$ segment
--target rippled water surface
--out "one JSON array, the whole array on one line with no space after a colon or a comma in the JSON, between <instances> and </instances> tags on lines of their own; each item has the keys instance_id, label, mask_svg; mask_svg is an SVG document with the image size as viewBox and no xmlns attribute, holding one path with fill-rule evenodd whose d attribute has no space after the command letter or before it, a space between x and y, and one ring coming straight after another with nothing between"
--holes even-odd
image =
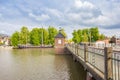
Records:
<instances>
[{"instance_id":1,"label":"rippled water surface","mask_svg":"<svg viewBox=\"0 0 120 80\"><path fill-rule=\"evenodd\" d=\"M58 53L59 52L54 49L0 49L0 80L85 80L85 77L86 73L83 68L78 62L74 62L71 55L57 55L54 53Z\"/></svg>"}]
</instances>

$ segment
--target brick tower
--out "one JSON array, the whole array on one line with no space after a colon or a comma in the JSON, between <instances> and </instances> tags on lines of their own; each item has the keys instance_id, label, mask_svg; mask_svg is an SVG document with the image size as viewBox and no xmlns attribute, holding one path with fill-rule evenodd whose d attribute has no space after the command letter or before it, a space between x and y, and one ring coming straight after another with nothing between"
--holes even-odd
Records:
<instances>
[{"instance_id":1,"label":"brick tower","mask_svg":"<svg viewBox=\"0 0 120 80\"><path fill-rule=\"evenodd\" d=\"M55 40L54 47L57 48L64 48L65 42L65 37L61 32L61 30L59 30L59 33L55 36Z\"/></svg>"}]
</instances>

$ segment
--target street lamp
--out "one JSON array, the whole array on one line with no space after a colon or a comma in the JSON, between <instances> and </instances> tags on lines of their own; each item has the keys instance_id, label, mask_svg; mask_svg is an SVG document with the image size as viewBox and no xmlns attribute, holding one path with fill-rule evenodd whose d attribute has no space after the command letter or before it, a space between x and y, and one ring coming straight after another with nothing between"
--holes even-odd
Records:
<instances>
[{"instance_id":1,"label":"street lamp","mask_svg":"<svg viewBox=\"0 0 120 80\"><path fill-rule=\"evenodd\" d=\"M42 36L41 34L42 38L42 47L43 45L43 25L42 28Z\"/></svg>"}]
</instances>

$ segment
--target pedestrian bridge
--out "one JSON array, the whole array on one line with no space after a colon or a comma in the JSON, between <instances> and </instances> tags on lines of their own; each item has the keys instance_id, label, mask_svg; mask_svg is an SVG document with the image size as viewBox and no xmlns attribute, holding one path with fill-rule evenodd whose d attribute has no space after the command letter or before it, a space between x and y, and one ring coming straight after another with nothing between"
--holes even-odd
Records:
<instances>
[{"instance_id":1,"label":"pedestrian bridge","mask_svg":"<svg viewBox=\"0 0 120 80\"><path fill-rule=\"evenodd\" d=\"M67 44L66 47L70 52L73 56L73 59L80 62L87 71L87 80L95 79L96 80L120 80L120 51L113 50L112 47L98 48L94 48L96 47L89 46L85 44L84 45L76 44Z\"/></svg>"}]
</instances>

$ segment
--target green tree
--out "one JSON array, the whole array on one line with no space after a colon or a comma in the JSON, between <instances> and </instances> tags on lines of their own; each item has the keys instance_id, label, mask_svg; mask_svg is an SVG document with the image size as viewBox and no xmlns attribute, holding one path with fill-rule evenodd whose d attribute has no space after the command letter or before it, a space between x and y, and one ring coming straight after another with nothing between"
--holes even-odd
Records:
<instances>
[{"instance_id":1,"label":"green tree","mask_svg":"<svg viewBox=\"0 0 120 80\"><path fill-rule=\"evenodd\" d=\"M43 28L39 28L39 43L42 44L43 44Z\"/></svg>"},{"instance_id":2,"label":"green tree","mask_svg":"<svg viewBox=\"0 0 120 80\"><path fill-rule=\"evenodd\" d=\"M89 29L84 29L80 30L82 29L76 30L74 30L72 34L73 36L73 38L72 38L75 43L82 42L84 42L93 41L91 42L96 41L99 39L104 39L104 35L102 33L100 36L99 32L98 27L94 27ZM76 32L77 32L77 33L76 34Z\"/></svg>"},{"instance_id":3,"label":"green tree","mask_svg":"<svg viewBox=\"0 0 120 80\"><path fill-rule=\"evenodd\" d=\"M83 41L83 37L82 30L80 28L77 32L79 37L79 42L82 42Z\"/></svg>"},{"instance_id":4,"label":"green tree","mask_svg":"<svg viewBox=\"0 0 120 80\"><path fill-rule=\"evenodd\" d=\"M18 46L19 42L19 32L16 31L16 32L12 34L11 38L11 42L12 46Z\"/></svg>"},{"instance_id":5,"label":"green tree","mask_svg":"<svg viewBox=\"0 0 120 80\"><path fill-rule=\"evenodd\" d=\"M105 39L105 35L104 34L100 34L99 37L100 40L104 40Z\"/></svg>"},{"instance_id":6,"label":"green tree","mask_svg":"<svg viewBox=\"0 0 120 80\"><path fill-rule=\"evenodd\" d=\"M25 44L29 43L35 45L46 44L50 44L54 45L54 39L55 37L58 33L57 29L53 27L50 27L50 25L48 29L42 28L34 28L30 31L32 32L29 32L28 28L24 26L20 29L22 30L19 32L19 44ZM65 36L67 36L63 28L61 31L61 33Z\"/></svg>"},{"instance_id":7,"label":"green tree","mask_svg":"<svg viewBox=\"0 0 120 80\"><path fill-rule=\"evenodd\" d=\"M31 32L30 33L30 43L34 45L39 45L40 43L40 39L39 28L33 28Z\"/></svg>"},{"instance_id":8,"label":"green tree","mask_svg":"<svg viewBox=\"0 0 120 80\"><path fill-rule=\"evenodd\" d=\"M47 30L43 28L43 44L48 44L48 35L49 35Z\"/></svg>"},{"instance_id":9,"label":"green tree","mask_svg":"<svg viewBox=\"0 0 120 80\"><path fill-rule=\"evenodd\" d=\"M48 31L49 35L48 36L48 44L52 44L53 46L54 42L54 38L57 34L58 32L56 28L49 26Z\"/></svg>"},{"instance_id":10,"label":"green tree","mask_svg":"<svg viewBox=\"0 0 120 80\"><path fill-rule=\"evenodd\" d=\"M74 30L72 34L73 36L72 40L76 43L79 43L80 39L79 41L79 36L76 30Z\"/></svg>"},{"instance_id":11,"label":"green tree","mask_svg":"<svg viewBox=\"0 0 120 80\"><path fill-rule=\"evenodd\" d=\"M91 40L93 41L97 41L99 38L99 32L98 27L94 27L96 28L90 28L91 36Z\"/></svg>"},{"instance_id":12,"label":"green tree","mask_svg":"<svg viewBox=\"0 0 120 80\"><path fill-rule=\"evenodd\" d=\"M83 40L83 42L88 42L88 37L86 33L84 33Z\"/></svg>"},{"instance_id":13,"label":"green tree","mask_svg":"<svg viewBox=\"0 0 120 80\"><path fill-rule=\"evenodd\" d=\"M67 36L67 34L66 34L64 29L61 29L60 31L66 38Z\"/></svg>"},{"instance_id":14,"label":"green tree","mask_svg":"<svg viewBox=\"0 0 120 80\"><path fill-rule=\"evenodd\" d=\"M30 39L29 38L29 31L27 27L23 26L21 29L20 36L20 44L27 44L28 43Z\"/></svg>"},{"instance_id":15,"label":"green tree","mask_svg":"<svg viewBox=\"0 0 120 80\"><path fill-rule=\"evenodd\" d=\"M46 29L42 28L33 28L31 32L30 33L30 43L34 45L47 44L48 44L48 31Z\"/></svg>"}]
</instances>

